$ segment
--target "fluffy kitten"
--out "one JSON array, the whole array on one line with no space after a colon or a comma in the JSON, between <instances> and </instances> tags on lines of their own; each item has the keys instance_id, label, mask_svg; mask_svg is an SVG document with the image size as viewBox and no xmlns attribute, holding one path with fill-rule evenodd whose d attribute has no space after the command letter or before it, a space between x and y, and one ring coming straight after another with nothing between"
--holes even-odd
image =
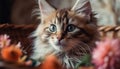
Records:
<instances>
[{"instance_id":1,"label":"fluffy kitten","mask_svg":"<svg viewBox=\"0 0 120 69\"><path fill-rule=\"evenodd\" d=\"M94 43L97 39L97 34L98 34L96 25L96 21L92 14L90 4L88 0L77 0L75 4L72 9L60 9L62 10L56 9L51 6L44 0L39 0L39 5L41 13L41 22L38 27L35 31L34 33L34 37L36 37L34 41L34 46L33 53L31 57L32 59L40 61L46 57L48 55L52 55L52 54L57 56L61 62L64 67L68 68L72 68L74 69L74 67L78 61L79 59L80 61L81 56L85 55L91 52L92 48L94 47Z\"/></svg>"}]
</instances>

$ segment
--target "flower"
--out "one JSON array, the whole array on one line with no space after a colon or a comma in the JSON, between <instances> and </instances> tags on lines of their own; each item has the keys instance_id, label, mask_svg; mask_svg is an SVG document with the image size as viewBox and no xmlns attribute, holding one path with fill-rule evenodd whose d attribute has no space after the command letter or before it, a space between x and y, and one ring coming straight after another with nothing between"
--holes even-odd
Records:
<instances>
[{"instance_id":1,"label":"flower","mask_svg":"<svg viewBox=\"0 0 120 69\"><path fill-rule=\"evenodd\" d=\"M96 43L97 47L93 50L92 57L92 61L95 65L97 69L120 69L120 65L119 67L120 63L120 39L108 39L108 38L104 40Z\"/></svg>"},{"instance_id":2,"label":"flower","mask_svg":"<svg viewBox=\"0 0 120 69\"><path fill-rule=\"evenodd\" d=\"M62 66L61 66L59 61L58 61L57 57L53 55L50 55L46 57L44 62L39 66L39 69L62 69Z\"/></svg>"},{"instance_id":3,"label":"flower","mask_svg":"<svg viewBox=\"0 0 120 69\"><path fill-rule=\"evenodd\" d=\"M18 61L22 55L22 51L17 45L19 44L15 45L11 45L7 47L3 48L2 47L1 54L2 58L6 61L13 62L18 62Z\"/></svg>"},{"instance_id":4,"label":"flower","mask_svg":"<svg viewBox=\"0 0 120 69\"><path fill-rule=\"evenodd\" d=\"M9 38L9 36L5 34L6 35L0 35L0 48L2 48L10 45L10 41L11 41Z\"/></svg>"},{"instance_id":5,"label":"flower","mask_svg":"<svg viewBox=\"0 0 120 69\"><path fill-rule=\"evenodd\" d=\"M20 50L21 45L20 42L17 44L10 44L11 40L10 40L8 35L4 34L6 35L0 35L0 49L1 47L0 52L1 56L3 60L11 62L18 62L18 61L22 55L23 54L21 48Z\"/></svg>"}]
</instances>

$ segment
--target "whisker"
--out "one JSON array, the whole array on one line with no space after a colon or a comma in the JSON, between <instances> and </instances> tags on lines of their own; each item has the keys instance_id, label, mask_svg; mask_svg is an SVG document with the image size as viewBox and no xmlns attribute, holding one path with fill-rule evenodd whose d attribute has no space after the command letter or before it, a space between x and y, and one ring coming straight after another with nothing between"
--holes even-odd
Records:
<instances>
[{"instance_id":1,"label":"whisker","mask_svg":"<svg viewBox=\"0 0 120 69\"><path fill-rule=\"evenodd\" d=\"M84 52L84 49L81 48L81 46L77 48L80 55L81 52L81 57Z\"/></svg>"},{"instance_id":2,"label":"whisker","mask_svg":"<svg viewBox=\"0 0 120 69\"><path fill-rule=\"evenodd\" d=\"M91 53L91 49L89 45L83 42L82 42L87 48L90 53Z\"/></svg>"},{"instance_id":3,"label":"whisker","mask_svg":"<svg viewBox=\"0 0 120 69\"><path fill-rule=\"evenodd\" d=\"M87 53L86 49L82 46L79 47L83 50L83 53Z\"/></svg>"}]
</instances>

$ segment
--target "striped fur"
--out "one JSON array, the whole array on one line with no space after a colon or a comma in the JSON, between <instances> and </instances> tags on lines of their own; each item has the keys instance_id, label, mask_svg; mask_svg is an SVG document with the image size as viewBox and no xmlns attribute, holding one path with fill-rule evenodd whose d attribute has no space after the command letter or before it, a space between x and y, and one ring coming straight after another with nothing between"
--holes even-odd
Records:
<instances>
[{"instance_id":1,"label":"striped fur","mask_svg":"<svg viewBox=\"0 0 120 69\"><path fill-rule=\"evenodd\" d=\"M91 12L88 19L88 12L86 13L81 12L77 13L76 11L70 9L66 9L54 10L56 9L52 8L50 14L44 10L42 9L45 8L45 7L48 8L47 6L50 6L49 4L45 3L43 4L47 4L44 8L42 3L41 9L42 21L41 23L35 31L33 36L36 37L34 44L34 50L33 54L31 58L36 60L40 60L45 58L48 55L56 55L59 59L64 67L68 68L72 68L74 69L74 67L78 61L83 56L87 54L90 54L93 47L95 46L94 43L98 38L97 39L98 34L97 30L96 21L93 16ZM51 32L51 28L55 30L53 30ZM49 12L50 10L50 8L52 7L49 7ZM86 7L85 5L84 7ZM87 14L87 18L86 16ZM53 27L54 25L54 29Z\"/></svg>"}]
</instances>

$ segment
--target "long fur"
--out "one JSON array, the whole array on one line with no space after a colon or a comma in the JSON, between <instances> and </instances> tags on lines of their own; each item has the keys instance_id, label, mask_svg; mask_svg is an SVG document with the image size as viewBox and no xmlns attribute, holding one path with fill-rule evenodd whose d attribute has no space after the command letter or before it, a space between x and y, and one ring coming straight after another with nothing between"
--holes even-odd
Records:
<instances>
[{"instance_id":1,"label":"long fur","mask_svg":"<svg viewBox=\"0 0 120 69\"><path fill-rule=\"evenodd\" d=\"M31 57L33 59L42 62L40 61L45 59L44 58L48 55L54 55L58 57L61 62L63 66L64 67L69 68L67 69L72 68L74 69L76 64L80 61L81 57L87 54L90 54L92 49L95 47L94 43L98 38L97 39L98 34L96 24L96 20L94 20L94 16L92 15L91 10L88 11L86 8L87 13L82 11L78 13L79 12L73 11L76 9L72 10L68 9L55 10L54 8L50 7L49 7L49 11L51 12L47 12L48 15L46 15L46 11L44 13L44 10L48 9L47 5L48 6L50 6L47 2L43 4L48 4L44 6L42 3L42 2L46 2L44 1L39 0L39 5L42 12L41 11L42 18L41 16L42 21L39 25L35 31L33 35L35 37L34 44L33 53ZM51 26L51 24L55 25L57 29L56 28L56 32L52 32L49 30ZM74 26L75 28L76 29L71 32L70 32L67 30L70 25ZM89 5L87 5L83 7L89 7ZM91 18L87 18L86 15L88 16ZM52 10L54 9L55 11ZM90 14L88 15L89 12ZM89 2L88 0L87 2ZM40 5L42 4L42 6ZM51 11L50 10L51 8ZM85 12L85 9L84 10ZM83 16L84 15L86 16Z\"/></svg>"}]
</instances>

